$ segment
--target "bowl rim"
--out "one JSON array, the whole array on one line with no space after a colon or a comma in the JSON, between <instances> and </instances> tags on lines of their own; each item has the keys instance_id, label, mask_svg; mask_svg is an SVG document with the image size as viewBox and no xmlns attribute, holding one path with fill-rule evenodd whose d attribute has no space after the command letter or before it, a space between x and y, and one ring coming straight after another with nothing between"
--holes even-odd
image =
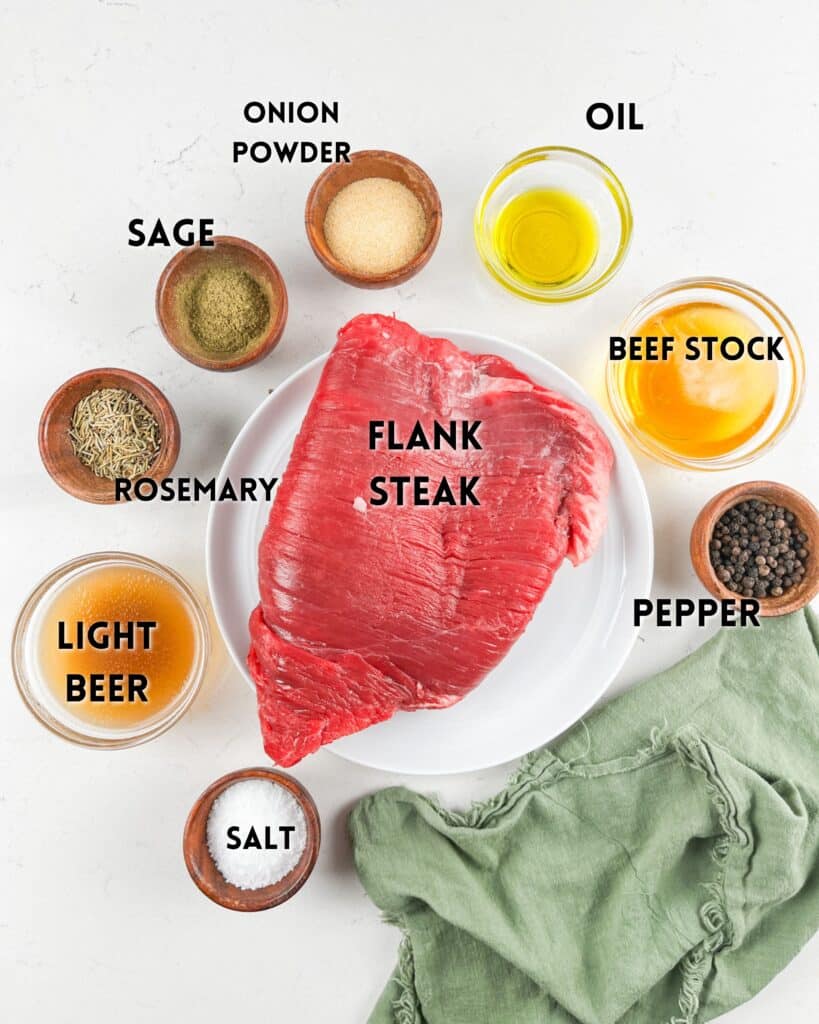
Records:
<instances>
[{"instance_id":1,"label":"bowl rim","mask_svg":"<svg viewBox=\"0 0 819 1024\"><path fill-rule=\"evenodd\" d=\"M321 842L321 821L314 799L305 786L294 777L274 767L266 766L254 766L229 772L210 783L194 802L187 817L182 834L182 851L188 873L199 890L213 902L226 909L242 912L257 912L275 907L287 901L303 887L312 873L318 858ZM221 876L208 847L206 838L207 822L215 799L233 785L249 779L262 779L286 788L297 801L303 812L307 828L306 841L306 858L298 874L298 865L272 885L252 890L244 890L230 884ZM220 881L215 886L199 869L196 858L197 853L207 859ZM203 816L203 842L197 842L193 834L195 827Z\"/></svg>"},{"instance_id":2,"label":"bowl rim","mask_svg":"<svg viewBox=\"0 0 819 1024\"><path fill-rule=\"evenodd\" d=\"M430 260L438 244L442 226L442 207L440 195L437 188L427 172L411 159L393 151L378 149L369 149L352 152L347 162L330 164L318 175L310 189L305 203L304 220L307 237L314 254L322 265L337 278L356 287L371 288L381 288L402 284L419 272ZM331 253L324 236L323 219L319 225L314 216L319 190L345 168L364 159L379 160L411 170L414 176L423 181L432 205L432 215L428 219L427 237L422 247L409 262L394 270L372 275L363 274L349 269ZM417 197L418 190L407 185Z\"/></svg>"},{"instance_id":3,"label":"bowl rim","mask_svg":"<svg viewBox=\"0 0 819 1024\"><path fill-rule=\"evenodd\" d=\"M265 358L278 344L285 328L288 314L288 296L284 279L277 265L267 252L248 240L233 235L215 235L212 239L212 245L204 246L199 243L179 249L166 264L157 282L154 301L156 317L162 333L171 348L190 363L204 369L220 372L231 372L254 364ZM221 246L237 248L250 253L262 262L269 274L279 300L277 315L272 319L266 334L256 345L232 359L218 360L197 354L181 344L175 337L172 325L167 322L163 312L165 290L170 287L171 280L193 253L201 249L212 253Z\"/></svg>"},{"instance_id":4,"label":"bowl rim","mask_svg":"<svg viewBox=\"0 0 819 1024\"><path fill-rule=\"evenodd\" d=\"M473 230L476 247L482 262L493 278L511 293L534 302L549 304L556 304L581 299L596 292L611 280L620 269L630 248L633 231L633 213L628 195L619 177L605 162L585 150L567 146L541 146L524 150L498 168L489 179L476 204L473 217ZM539 292L524 288L513 278L501 273L494 258L494 251L486 236L485 214L489 201L499 185L519 169L533 163L556 158L585 167L600 177L611 193L620 215L620 239L613 258L601 274L580 288L553 289Z\"/></svg>"},{"instance_id":5,"label":"bowl rim","mask_svg":"<svg viewBox=\"0 0 819 1024\"><path fill-rule=\"evenodd\" d=\"M723 514L743 501L758 500L780 504L797 517L803 530L811 537L819 530L819 511L805 495L790 486L772 480L754 480L732 485L715 494L700 510L692 525L689 543L690 558L697 577L709 593L721 600L732 599L738 602L744 598L728 588L718 578L711 562L709 546L714 527ZM754 599L759 601L761 617L775 617L797 611L807 605L819 592L819 563L815 562L818 552L810 551L814 567L812 573L807 573L803 581L778 597ZM803 512L807 513L810 522L804 522Z\"/></svg>"},{"instance_id":6,"label":"bowl rim","mask_svg":"<svg viewBox=\"0 0 819 1024\"><path fill-rule=\"evenodd\" d=\"M18 692L28 710L39 723L51 733L76 745L92 749L111 750L133 747L154 739L174 726L186 712L201 689L206 674L211 648L211 631L203 602L184 578L173 569L145 556L126 551L106 550L77 556L60 564L39 580L23 603L14 625L11 646L12 671ZM75 570L123 564L154 572L175 586L184 599L193 623L196 646L194 660L189 677L177 701L168 704L168 713L133 732L124 735L113 731L108 735L97 736L83 732L81 723L66 724L47 712L36 699L26 661L26 638L34 617L51 589Z\"/></svg>"},{"instance_id":7,"label":"bowl rim","mask_svg":"<svg viewBox=\"0 0 819 1024\"><path fill-rule=\"evenodd\" d=\"M87 474L88 484L84 489L74 484L62 470L56 457L51 436L54 418L72 388L92 384L95 378L109 377L120 383L124 390L132 390L135 385L149 396L148 404L154 403L151 411L157 413L161 434L160 450L153 463L142 476L158 481L171 473L179 456L181 429L177 415L167 396L151 381L135 371L114 367L100 367L79 372L66 380L54 391L44 406L38 425L38 448L43 465L52 479L60 488L73 497L98 505L119 505L114 492L113 481L97 476L77 459L77 463ZM91 394L98 387L88 386L81 397Z\"/></svg>"},{"instance_id":8,"label":"bowl rim","mask_svg":"<svg viewBox=\"0 0 819 1024\"><path fill-rule=\"evenodd\" d=\"M786 340L793 374L793 380L787 406L772 434L740 456L725 455L700 459L685 456L669 451L632 427L617 386L616 378L622 363L616 363L607 357L605 379L608 402L616 423L627 438L640 452L656 461L681 469L713 472L739 468L757 459L777 445L791 428L801 405L805 389L806 368L804 350L798 333L792 322L777 303L759 289L728 277L703 275L677 279L654 289L631 309L620 325L620 333L624 336L640 323L650 305L658 299L695 289L712 290L717 293L739 296L752 304L779 328Z\"/></svg>"}]
</instances>

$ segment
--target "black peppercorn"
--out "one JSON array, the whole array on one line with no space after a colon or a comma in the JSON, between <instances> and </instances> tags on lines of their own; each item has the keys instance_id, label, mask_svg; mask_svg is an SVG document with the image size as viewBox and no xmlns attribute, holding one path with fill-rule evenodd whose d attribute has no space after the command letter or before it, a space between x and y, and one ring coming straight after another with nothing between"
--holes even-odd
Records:
<instances>
[{"instance_id":1,"label":"black peppercorn","mask_svg":"<svg viewBox=\"0 0 819 1024\"><path fill-rule=\"evenodd\" d=\"M807 560L811 555L807 536L791 511L760 499L741 502L726 511L715 525L709 545L710 560L718 579L730 590L745 597L778 598L801 581L805 574Z\"/></svg>"}]
</instances>

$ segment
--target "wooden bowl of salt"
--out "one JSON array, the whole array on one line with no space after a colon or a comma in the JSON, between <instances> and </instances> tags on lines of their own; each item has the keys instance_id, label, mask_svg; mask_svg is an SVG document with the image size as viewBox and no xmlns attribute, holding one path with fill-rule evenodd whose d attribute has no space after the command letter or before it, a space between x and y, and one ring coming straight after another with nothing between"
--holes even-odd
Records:
<instances>
[{"instance_id":1,"label":"wooden bowl of salt","mask_svg":"<svg viewBox=\"0 0 819 1024\"><path fill-rule=\"evenodd\" d=\"M305 211L306 232L313 251L325 268L342 281L363 288L385 288L403 283L420 271L431 258L440 236L442 217L440 196L429 176L415 163L399 154L380 150L367 150L350 154L349 162L330 165L316 180L308 196Z\"/></svg>"},{"instance_id":2,"label":"wooden bowl of salt","mask_svg":"<svg viewBox=\"0 0 819 1024\"><path fill-rule=\"evenodd\" d=\"M256 767L232 772L215 781L197 799L188 817L183 833L183 854L189 874L202 893L224 908L241 912L256 912L277 906L294 896L306 882L316 863L321 839L320 821L315 804L306 789L293 777L272 768ZM268 878L276 878L271 884L263 884Z\"/></svg>"}]
</instances>

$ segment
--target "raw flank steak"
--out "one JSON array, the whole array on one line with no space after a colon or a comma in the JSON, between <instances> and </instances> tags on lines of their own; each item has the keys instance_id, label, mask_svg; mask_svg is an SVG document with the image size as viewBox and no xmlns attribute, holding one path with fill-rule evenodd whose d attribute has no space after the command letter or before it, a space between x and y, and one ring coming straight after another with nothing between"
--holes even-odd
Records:
<instances>
[{"instance_id":1,"label":"raw flank steak","mask_svg":"<svg viewBox=\"0 0 819 1024\"><path fill-rule=\"evenodd\" d=\"M401 321L378 315L360 315L341 329L295 442L259 548L260 604L251 616L249 667L255 681L265 750L278 765L290 766L325 744L391 717L396 711L446 707L462 699L501 660L526 627L564 557L576 565L590 556L604 529L613 452L607 438L586 409L533 382L504 358L466 353L446 339L426 337ZM481 444L390 450L383 441L370 448L370 421L395 421L395 437L406 443L418 423L427 438L433 438L436 424L480 423L473 436ZM394 487L386 504L371 504L373 477L428 476L430 500L445 476L458 504L397 505ZM479 479L464 496L458 481Z\"/></svg>"}]
</instances>

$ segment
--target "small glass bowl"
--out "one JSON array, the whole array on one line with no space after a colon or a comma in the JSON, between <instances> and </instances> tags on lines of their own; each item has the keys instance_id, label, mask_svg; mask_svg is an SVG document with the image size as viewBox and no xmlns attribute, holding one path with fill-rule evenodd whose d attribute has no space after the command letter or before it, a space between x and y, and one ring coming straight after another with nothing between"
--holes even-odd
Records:
<instances>
[{"instance_id":1,"label":"small glass bowl","mask_svg":"<svg viewBox=\"0 0 819 1024\"><path fill-rule=\"evenodd\" d=\"M605 164L583 151L565 147L540 147L523 152L502 167L489 182L479 200L474 214L474 229L476 245L482 261L493 277L514 294L537 302L554 303L574 300L595 292L611 279L622 264L629 246L632 232L632 215L629 201L621 182ZM593 263L582 277L563 286L529 285L511 273L497 254L493 240L495 225L501 211L512 198L533 188L556 188L571 194L585 203L593 213L598 225L598 249Z\"/></svg>"},{"instance_id":2,"label":"small glass bowl","mask_svg":"<svg viewBox=\"0 0 819 1024\"><path fill-rule=\"evenodd\" d=\"M710 471L733 469L749 463L766 453L782 438L794 419L803 395L805 367L803 350L794 326L780 308L761 292L733 280L714 277L682 279L658 288L632 310L620 330L622 337L634 335L646 320L667 308L687 303L715 303L736 310L752 321L762 335L782 336L785 347L785 358L775 363L778 370L777 390L773 408L759 430L741 446L720 456L697 458L682 455L664 447L656 439L645 434L636 425L624 395L627 360L616 361L608 360L606 378L608 400L617 423L629 439L644 453L659 461L677 468Z\"/></svg>"},{"instance_id":3,"label":"small glass bowl","mask_svg":"<svg viewBox=\"0 0 819 1024\"><path fill-rule=\"evenodd\" d=\"M83 746L109 750L134 746L157 737L177 722L192 703L203 681L210 648L208 621L200 600L186 582L175 572L145 557L121 552L100 552L79 557L59 566L37 585L26 601L17 619L12 640L12 663L16 683L24 702L41 724L60 737ZM39 641L44 619L53 600L64 586L84 574L105 567L131 567L154 573L173 586L187 608L194 630L194 657L189 675L176 698L154 716L129 728L109 728L82 721L74 716L55 698L39 669Z\"/></svg>"}]
</instances>

